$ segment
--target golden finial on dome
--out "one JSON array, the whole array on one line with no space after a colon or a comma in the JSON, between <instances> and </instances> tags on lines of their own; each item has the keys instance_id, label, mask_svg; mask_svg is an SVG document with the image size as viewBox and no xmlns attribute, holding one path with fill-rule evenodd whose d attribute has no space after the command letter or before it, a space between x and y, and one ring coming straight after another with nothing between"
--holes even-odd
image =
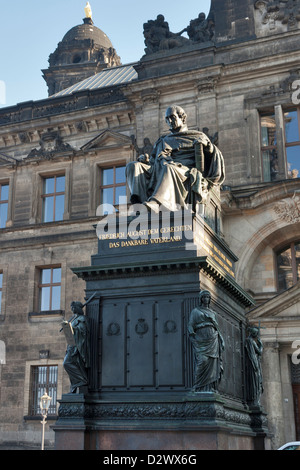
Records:
<instances>
[{"instance_id":1,"label":"golden finial on dome","mask_svg":"<svg viewBox=\"0 0 300 470\"><path fill-rule=\"evenodd\" d=\"M84 9L86 17L87 18L93 19L92 18L92 12L91 7L89 2L87 1L86 5Z\"/></svg>"}]
</instances>

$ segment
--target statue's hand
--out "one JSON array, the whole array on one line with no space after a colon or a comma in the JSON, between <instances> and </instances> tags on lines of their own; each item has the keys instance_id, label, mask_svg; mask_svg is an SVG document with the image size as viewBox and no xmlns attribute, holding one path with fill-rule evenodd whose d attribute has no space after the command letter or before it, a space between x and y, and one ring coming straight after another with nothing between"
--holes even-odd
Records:
<instances>
[{"instance_id":1,"label":"statue's hand","mask_svg":"<svg viewBox=\"0 0 300 470\"><path fill-rule=\"evenodd\" d=\"M211 155L214 151L214 147L213 144L209 141L206 147L205 146L205 150L207 150Z\"/></svg>"},{"instance_id":2,"label":"statue's hand","mask_svg":"<svg viewBox=\"0 0 300 470\"><path fill-rule=\"evenodd\" d=\"M148 154L142 154L144 155L140 155L138 158L138 161L142 163L149 163L150 158Z\"/></svg>"},{"instance_id":3,"label":"statue's hand","mask_svg":"<svg viewBox=\"0 0 300 470\"><path fill-rule=\"evenodd\" d=\"M201 143L204 147L206 151L212 154L214 150L214 147L209 138L204 133L200 136L194 142L194 144L199 143Z\"/></svg>"}]
</instances>

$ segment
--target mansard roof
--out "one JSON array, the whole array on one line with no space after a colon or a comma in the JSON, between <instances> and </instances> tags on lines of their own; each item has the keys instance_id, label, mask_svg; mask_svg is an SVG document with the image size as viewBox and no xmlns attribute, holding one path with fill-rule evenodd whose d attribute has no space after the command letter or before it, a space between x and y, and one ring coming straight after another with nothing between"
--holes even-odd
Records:
<instances>
[{"instance_id":1,"label":"mansard roof","mask_svg":"<svg viewBox=\"0 0 300 470\"><path fill-rule=\"evenodd\" d=\"M138 75L132 64L106 69L67 88L49 97L49 98L53 98L70 95L76 92L80 91L93 90L121 84L127 83L138 78Z\"/></svg>"}]
</instances>

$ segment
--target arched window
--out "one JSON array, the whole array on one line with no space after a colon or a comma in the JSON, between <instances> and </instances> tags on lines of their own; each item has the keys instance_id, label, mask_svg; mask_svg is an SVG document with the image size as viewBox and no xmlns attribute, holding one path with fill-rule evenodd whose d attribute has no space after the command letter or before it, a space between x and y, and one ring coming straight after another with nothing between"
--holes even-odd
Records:
<instances>
[{"instance_id":1,"label":"arched window","mask_svg":"<svg viewBox=\"0 0 300 470\"><path fill-rule=\"evenodd\" d=\"M279 293L283 291L290 288L297 283L300 278L300 241L292 243L279 252L277 252L277 263L278 283L278 287Z\"/></svg>"},{"instance_id":2,"label":"arched window","mask_svg":"<svg viewBox=\"0 0 300 470\"><path fill-rule=\"evenodd\" d=\"M77 54L73 57L73 63L75 64L81 62L81 56Z\"/></svg>"}]
</instances>

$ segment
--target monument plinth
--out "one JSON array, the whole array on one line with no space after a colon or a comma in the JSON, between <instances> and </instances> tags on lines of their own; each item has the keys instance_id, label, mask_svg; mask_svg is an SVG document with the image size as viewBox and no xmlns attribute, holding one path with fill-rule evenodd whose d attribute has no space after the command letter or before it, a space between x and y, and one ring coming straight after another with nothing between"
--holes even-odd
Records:
<instances>
[{"instance_id":1,"label":"monument plinth","mask_svg":"<svg viewBox=\"0 0 300 470\"><path fill-rule=\"evenodd\" d=\"M56 424L56 448L139 449L177 449L262 448L266 430L265 417L260 408L252 409L247 403L245 392L245 353L243 345L246 337L245 309L252 304L251 298L239 287L234 278L234 265L237 259L222 240L200 216L192 215L191 224L182 222L179 214L170 214L170 224L164 225L164 217L160 216L156 227L151 226L151 216L130 218L124 227L124 218L116 217L116 232L100 236L98 251L92 258L90 266L72 269L76 275L85 280L87 298L96 293L86 308L90 326L90 342L91 346L88 394L63 394ZM190 339L188 327L191 312L199 303L199 291L208 290L211 294L211 300L225 344L222 361L224 371L217 391L197 393L193 391L195 368L194 353ZM145 227L136 231L131 228L135 225ZM136 238L131 239L129 232Z\"/></svg>"},{"instance_id":2,"label":"monument plinth","mask_svg":"<svg viewBox=\"0 0 300 470\"><path fill-rule=\"evenodd\" d=\"M175 106L167 109L166 116L171 132L157 141L151 156L144 155L127 166L127 179L132 205L121 207L110 215L100 219L96 228L99 252L92 256L90 267L73 268L73 272L86 282L86 294L89 301L85 309L89 327L88 392L65 394L60 401L59 417L55 425L57 449L84 449L133 450L244 449L263 448L267 431L265 415L256 399L260 394L253 390L249 401L247 377L255 378L256 370L250 370L252 358L258 365L260 358L248 356L257 353L258 337L252 336L246 351L247 324L245 312L253 303L252 298L235 281L235 265L237 258L222 239L219 191L225 176L223 156L202 132L187 130L185 111Z\"/></svg>"}]
</instances>

